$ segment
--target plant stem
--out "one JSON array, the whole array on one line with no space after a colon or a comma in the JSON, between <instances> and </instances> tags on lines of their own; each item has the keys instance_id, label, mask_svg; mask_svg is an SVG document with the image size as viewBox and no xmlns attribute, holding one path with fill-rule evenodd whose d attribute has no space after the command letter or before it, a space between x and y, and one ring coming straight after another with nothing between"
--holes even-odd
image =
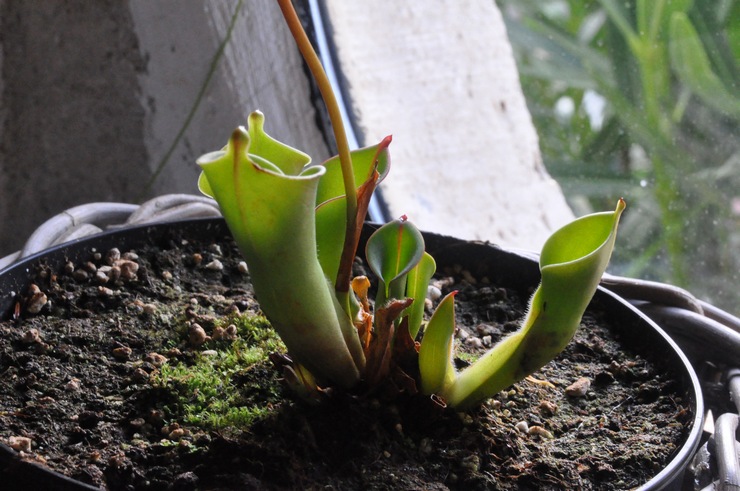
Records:
<instances>
[{"instance_id":1,"label":"plant stem","mask_svg":"<svg viewBox=\"0 0 740 491\"><path fill-rule=\"evenodd\" d=\"M352 249L351 253L354 258L356 244L357 214L357 194L349 146L344 126L338 104L330 82L317 55L308 38L293 7L291 0L277 0L287 24L317 84L323 100L327 108L337 145L343 176L347 207L346 214L346 224L343 257L349 254L347 249ZM338 292L344 293L349 291L349 280L345 284L336 284L335 287Z\"/></svg>"}]
</instances>

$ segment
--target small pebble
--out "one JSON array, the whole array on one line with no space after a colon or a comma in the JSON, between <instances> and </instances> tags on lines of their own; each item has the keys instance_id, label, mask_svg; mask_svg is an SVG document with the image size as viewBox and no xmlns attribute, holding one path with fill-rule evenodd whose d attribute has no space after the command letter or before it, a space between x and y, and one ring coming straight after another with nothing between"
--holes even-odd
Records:
<instances>
[{"instance_id":1,"label":"small pebble","mask_svg":"<svg viewBox=\"0 0 740 491\"><path fill-rule=\"evenodd\" d=\"M107 273L102 271L97 271L95 274L94 279L97 283L102 284L106 284L109 280L110 279Z\"/></svg>"},{"instance_id":2,"label":"small pebble","mask_svg":"<svg viewBox=\"0 0 740 491\"><path fill-rule=\"evenodd\" d=\"M193 323L189 329L189 341L191 345L196 347L201 345L208 341L210 338L206 333L204 329L198 323Z\"/></svg>"},{"instance_id":3,"label":"small pebble","mask_svg":"<svg viewBox=\"0 0 740 491\"><path fill-rule=\"evenodd\" d=\"M169 433L168 438L171 440L178 440L184 436L186 435L186 430L183 428L176 428Z\"/></svg>"},{"instance_id":4,"label":"small pebble","mask_svg":"<svg viewBox=\"0 0 740 491\"><path fill-rule=\"evenodd\" d=\"M179 423L175 422L161 428L161 433L164 435L168 435L173 431L179 429L180 427Z\"/></svg>"},{"instance_id":5,"label":"small pebble","mask_svg":"<svg viewBox=\"0 0 740 491\"><path fill-rule=\"evenodd\" d=\"M121 257L124 259L132 261L137 261L139 258L138 254L132 251L128 251L130 252L123 253Z\"/></svg>"},{"instance_id":6,"label":"small pebble","mask_svg":"<svg viewBox=\"0 0 740 491\"><path fill-rule=\"evenodd\" d=\"M544 428L537 425L535 425L530 427L527 433L534 436L539 436L546 439L552 439L554 438L553 434Z\"/></svg>"},{"instance_id":7,"label":"small pebble","mask_svg":"<svg viewBox=\"0 0 740 491\"><path fill-rule=\"evenodd\" d=\"M248 267L246 262L244 261L240 261L237 266L238 271L242 274L247 274L248 272Z\"/></svg>"},{"instance_id":8,"label":"small pebble","mask_svg":"<svg viewBox=\"0 0 740 491\"><path fill-rule=\"evenodd\" d=\"M120 269L120 275L122 279L127 280L134 280L137 278L137 274L139 267L138 263L130 260L120 259L122 260L116 261L115 266L118 266Z\"/></svg>"},{"instance_id":9,"label":"small pebble","mask_svg":"<svg viewBox=\"0 0 740 491\"><path fill-rule=\"evenodd\" d=\"M221 256L222 255L222 251L219 245L217 244L211 244L208 248L210 252L214 253L213 254Z\"/></svg>"},{"instance_id":10,"label":"small pebble","mask_svg":"<svg viewBox=\"0 0 740 491\"><path fill-rule=\"evenodd\" d=\"M488 335L486 335L481 338L482 340L482 344L487 347L493 346L492 345L492 336Z\"/></svg>"},{"instance_id":11,"label":"small pebble","mask_svg":"<svg viewBox=\"0 0 740 491\"><path fill-rule=\"evenodd\" d=\"M146 421L142 418L134 418L136 419L132 419L129 423L131 427L135 429L139 429L143 427L146 423Z\"/></svg>"},{"instance_id":12,"label":"small pebble","mask_svg":"<svg viewBox=\"0 0 740 491\"><path fill-rule=\"evenodd\" d=\"M527 434L529 430L529 426L527 422L525 421L519 421L515 426L518 431L524 434Z\"/></svg>"},{"instance_id":13,"label":"small pebble","mask_svg":"<svg viewBox=\"0 0 740 491\"><path fill-rule=\"evenodd\" d=\"M140 368L136 368L131 376L131 380L134 382L144 382L148 380L149 379L149 375L144 369Z\"/></svg>"},{"instance_id":14,"label":"small pebble","mask_svg":"<svg viewBox=\"0 0 740 491\"><path fill-rule=\"evenodd\" d=\"M483 323L477 325L475 329L478 335L482 337L487 336L500 335L502 330L492 325Z\"/></svg>"},{"instance_id":15,"label":"small pebble","mask_svg":"<svg viewBox=\"0 0 740 491\"><path fill-rule=\"evenodd\" d=\"M157 307L156 305L151 303L147 303L142 306L142 310L144 314L148 315L152 315L157 312Z\"/></svg>"},{"instance_id":16,"label":"small pebble","mask_svg":"<svg viewBox=\"0 0 740 491\"><path fill-rule=\"evenodd\" d=\"M237 330L235 325L232 324L224 328L220 326L216 326L213 330L212 337L213 340L223 340L232 341L236 339L237 335Z\"/></svg>"},{"instance_id":17,"label":"small pebble","mask_svg":"<svg viewBox=\"0 0 740 491\"><path fill-rule=\"evenodd\" d=\"M194 253L192 256L193 264L194 262L195 266L199 266L201 264L203 260L203 256L199 253Z\"/></svg>"},{"instance_id":18,"label":"small pebble","mask_svg":"<svg viewBox=\"0 0 740 491\"><path fill-rule=\"evenodd\" d=\"M106 263L111 266L119 260L120 260L121 256L120 250L117 248L112 248L107 252L106 257Z\"/></svg>"},{"instance_id":19,"label":"small pebble","mask_svg":"<svg viewBox=\"0 0 740 491\"><path fill-rule=\"evenodd\" d=\"M20 340L25 344L29 344L40 343L42 342L38 329L32 328L25 332Z\"/></svg>"},{"instance_id":20,"label":"small pebble","mask_svg":"<svg viewBox=\"0 0 740 491\"><path fill-rule=\"evenodd\" d=\"M173 489L184 490L199 489L199 477L195 472L189 471L183 473L176 476L173 482ZM180 442L185 443L186 441Z\"/></svg>"},{"instance_id":21,"label":"small pebble","mask_svg":"<svg viewBox=\"0 0 740 491\"><path fill-rule=\"evenodd\" d=\"M80 269L76 269L72 274L72 277L77 281L81 282L87 280L89 277L89 273L85 270L81 268L78 268Z\"/></svg>"},{"instance_id":22,"label":"small pebble","mask_svg":"<svg viewBox=\"0 0 740 491\"><path fill-rule=\"evenodd\" d=\"M69 262L66 262L63 269L66 274L71 274L73 273L75 269L74 265L71 261L67 261Z\"/></svg>"},{"instance_id":23,"label":"small pebble","mask_svg":"<svg viewBox=\"0 0 740 491\"><path fill-rule=\"evenodd\" d=\"M166 270L165 270L161 272L161 276L163 280L168 281L172 280L173 276L172 273Z\"/></svg>"},{"instance_id":24,"label":"small pebble","mask_svg":"<svg viewBox=\"0 0 740 491\"><path fill-rule=\"evenodd\" d=\"M481 348L483 347L483 343L480 338L472 336L465 340L465 344L471 347L476 348Z\"/></svg>"},{"instance_id":25,"label":"small pebble","mask_svg":"<svg viewBox=\"0 0 740 491\"><path fill-rule=\"evenodd\" d=\"M81 385L80 384L80 379L76 378L73 378L67 382L64 387L64 389L70 392L74 392L80 390Z\"/></svg>"},{"instance_id":26,"label":"small pebble","mask_svg":"<svg viewBox=\"0 0 740 491\"><path fill-rule=\"evenodd\" d=\"M565 389L566 396L575 397L583 397L588 391L590 387L591 383L590 379L585 377L581 377Z\"/></svg>"},{"instance_id":27,"label":"small pebble","mask_svg":"<svg viewBox=\"0 0 740 491\"><path fill-rule=\"evenodd\" d=\"M429 285L427 291L427 296L430 300L435 301L441 298L442 294L441 290L437 287L433 285Z\"/></svg>"},{"instance_id":28,"label":"small pebble","mask_svg":"<svg viewBox=\"0 0 740 491\"><path fill-rule=\"evenodd\" d=\"M450 286L454 284L455 282L454 278L450 276L435 280L434 280L430 283L441 291Z\"/></svg>"},{"instance_id":29,"label":"small pebble","mask_svg":"<svg viewBox=\"0 0 740 491\"><path fill-rule=\"evenodd\" d=\"M174 347L167 351L166 356L170 357L171 358L182 356L182 353L178 348Z\"/></svg>"},{"instance_id":30,"label":"small pebble","mask_svg":"<svg viewBox=\"0 0 740 491\"><path fill-rule=\"evenodd\" d=\"M558 408L556 404L550 401L544 400L540 402L539 407L540 411L546 414L552 415L556 413Z\"/></svg>"},{"instance_id":31,"label":"small pebble","mask_svg":"<svg viewBox=\"0 0 740 491\"><path fill-rule=\"evenodd\" d=\"M117 359L121 360L125 360L129 359L132 353L132 349L127 346L118 347L113 349L113 356Z\"/></svg>"},{"instance_id":32,"label":"small pebble","mask_svg":"<svg viewBox=\"0 0 740 491\"><path fill-rule=\"evenodd\" d=\"M41 291L37 285L31 284L29 287L29 292L30 296L27 302L26 308L29 313L36 314L42 309L47 302L47 296Z\"/></svg>"},{"instance_id":33,"label":"small pebble","mask_svg":"<svg viewBox=\"0 0 740 491\"><path fill-rule=\"evenodd\" d=\"M165 364L169 360L165 356L155 352L151 352L144 357L144 361L148 362L158 368Z\"/></svg>"},{"instance_id":34,"label":"small pebble","mask_svg":"<svg viewBox=\"0 0 740 491\"><path fill-rule=\"evenodd\" d=\"M106 287L100 286L98 288L99 293L104 296L110 296L114 295L114 291L111 289Z\"/></svg>"},{"instance_id":35,"label":"small pebble","mask_svg":"<svg viewBox=\"0 0 740 491\"><path fill-rule=\"evenodd\" d=\"M205 268L210 270L217 271L221 271L225 268L224 267L220 260L215 259L205 265Z\"/></svg>"},{"instance_id":36,"label":"small pebble","mask_svg":"<svg viewBox=\"0 0 740 491\"><path fill-rule=\"evenodd\" d=\"M8 445L15 450L21 452L30 452L32 447L32 441L29 437L15 436L11 436L8 440Z\"/></svg>"}]
</instances>

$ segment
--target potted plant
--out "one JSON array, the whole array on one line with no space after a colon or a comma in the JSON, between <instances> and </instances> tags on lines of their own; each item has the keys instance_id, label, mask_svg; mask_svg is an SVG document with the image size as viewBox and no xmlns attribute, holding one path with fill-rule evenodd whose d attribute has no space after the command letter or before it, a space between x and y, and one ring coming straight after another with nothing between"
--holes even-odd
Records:
<instances>
[{"instance_id":1,"label":"potted plant","mask_svg":"<svg viewBox=\"0 0 740 491\"><path fill-rule=\"evenodd\" d=\"M246 271L260 308L285 345L285 353L273 359L285 381L303 401L292 408L299 413L340 418L351 412L362 421L362 408L377 416L387 404L403 417L393 427L404 440L404 426L414 427L413 433L429 435L408 443L424 454L424 445L451 431L463 435L472 428L481 429L471 414L500 418L523 401L524 389L506 391L507 402L483 403L536 371L558 355L573 338L609 260L624 202L620 200L615 211L582 217L558 231L544 244L538 273L513 254L504 256L520 268L513 274L497 264L501 251L477 244L460 256L460 246L445 238L426 236L436 257L425 250L425 238L405 216L369 232L362 224L372 192L388 171L390 137L372 147L349 152L331 89L288 1L278 2L326 101L339 145L339 156L321 165L310 165L310 157L275 140L264 132L264 115L252 112L248 127L235 129L225 149L202 156L200 190L216 199L246 264L237 268ZM458 361L454 349L457 319L455 297L507 298L506 290L483 286L483 293L467 293L470 285L490 282L491 278L507 278L519 293L534 289L523 316L512 333L493 344L494 333L481 337L494 346L478 357ZM77 281L98 280L97 293L72 299L51 262L34 281L46 283L47 292L37 286L17 285L23 300L11 299L16 322L47 309L47 294L54 290L56 303L68 301L79 316L86 301L105 306L118 304L116 292L105 285L109 282L118 286L139 279L138 256L121 257L101 243L88 269L68 268ZM197 348L214 341L232 342L245 331L261 339L268 337L250 314L248 327L237 325L238 305L227 327L196 310L196 299L186 318L189 348ZM178 383L201 377L199 357L223 357L219 352L185 356L177 345L167 353L149 353L133 373L170 397L167 384L176 378L167 358L176 358L191 368ZM702 410L694 385L678 389L667 398L695 400L697 407L674 406L682 423L677 431L690 436L687 444L674 453L675 461L684 465L695 446ZM464 272L450 280L466 290L449 290L425 322L426 296L437 265ZM150 418L132 418L134 428L155 427L171 441L189 451L188 429L150 413ZM467 452L446 485L456 485L461 474L477 475L478 485L492 485L480 472L495 465ZM81 444L95 438L91 431L107 421L105 412L94 408L75 414ZM152 485L150 478L133 476L125 458L109 457L107 483L126 475L128 485ZM691 382L696 380L681 354L657 328L647 337L658 343ZM601 374L601 386L622 377L644 380L629 365L614 359L610 371ZM644 381L634 400L666 403L660 391L670 391L673 381L653 386ZM37 328L25 330L19 342L43 355L53 351ZM556 436L544 426L521 420L514 428L531 439L553 440ZM573 399L584 398L592 381L578 376L566 390ZM136 298L136 287L125 307L152 317L157 309ZM652 481L655 490L681 476L673 463ZM110 352L120 363L130 361L136 348L122 342ZM593 475L612 476L613 467L601 468L586 457L579 465ZM530 392L541 395L557 386L548 380L530 379ZM352 275L361 243L364 263L374 276ZM33 393L36 382L32 360L28 377L19 384ZM178 486L196 486L198 477L180 473ZM542 400L538 414L557 414L557 405ZM28 436L7 442L28 454ZM245 478L254 487L277 484L260 480L250 471ZM223 263L217 258L202 266L213 272L223 271ZM136 431L122 451L144 444ZM244 362L246 345L240 345L229 357ZM602 423L617 433L622 427L606 415ZM507 466L509 473L520 467L523 475L531 460ZM620 302L602 291L600 303L612 305ZM145 282L152 283L153 259L148 259ZM195 401L210 387L205 384L189 395ZM203 253L191 252L190 262L201 266ZM222 257L224 245L214 242L214 256ZM151 337L165 336L160 350L173 340L156 331ZM322 452L333 443L317 442L313 445ZM216 238L218 226L209 222L205 226ZM73 376L68 387L72 392L81 381ZM558 486L545 475L539 484ZM141 234L166 234L146 227ZM210 338L201 323L213 324ZM150 389L134 397L155 397ZM190 243L194 238L184 235L175 238ZM336 421L341 432L352 426ZM499 459L518 452L498 452ZM182 408L188 402L167 401ZM635 311L620 315L637 319ZM24 377L25 367L12 373ZM231 439L218 438L227 448ZM347 449L346 443L335 443L336 448ZM162 454L170 444L160 442ZM516 486L530 481L514 480ZM63 249L56 256L71 254Z\"/></svg>"}]
</instances>

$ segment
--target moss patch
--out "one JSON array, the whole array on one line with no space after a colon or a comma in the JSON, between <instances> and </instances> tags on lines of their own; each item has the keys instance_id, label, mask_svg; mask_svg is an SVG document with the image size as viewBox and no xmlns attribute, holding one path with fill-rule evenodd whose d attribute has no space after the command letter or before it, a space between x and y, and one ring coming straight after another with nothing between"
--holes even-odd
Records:
<instances>
[{"instance_id":1,"label":"moss patch","mask_svg":"<svg viewBox=\"0 0 740 491\"><path fill-rule=\"evenodd\" d=\"M219 321L221 328L233 324L237 329L237 338L232 341L223 340L207 343L201 351L195 354L191 362L165 363L152 378L152 384L168 392L175 401L166 408L168 415L179 415L180 423L213 430L223 430L231 427L243 430L269 413L273 406L280 401L280 385L268 357L270 353L286 351L284 347L267 320L261 315L246 313L228 317Z\"/></svg>"}]
</instances>

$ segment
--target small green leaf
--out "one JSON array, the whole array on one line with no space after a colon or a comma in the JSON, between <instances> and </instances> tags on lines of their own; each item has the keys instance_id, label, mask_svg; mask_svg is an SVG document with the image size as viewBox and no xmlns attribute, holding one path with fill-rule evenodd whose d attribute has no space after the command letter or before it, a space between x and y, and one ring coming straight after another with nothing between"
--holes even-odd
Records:
<instances>
[{"instance_id":1,"label":"small green leaf","mask_svg":"<svg viewBox=\"0 0 740 491\"><path fill-rule=\"evenodd\" d=\"M389 297L391 283L409 272L421 259L424 253L424 241L420 231L403 216L398 219L387 223L374 232L368 240L366 247L366 256L369 266L383 284L385 297Z\"/></svg>"},{"instance_id":2,"label":"small green leaf","mask_svg":"<svg viewBox=\"0 0 740 491\"><path fill-rule=\"evenodd\" d=\"M409 319L408 323L409 334L412 339L416 337L422 324L426 296L428 290L429 282L434 274L436 269L436 264L432 256L424 251L422 258L416 266L408 273L406 281L406 296L413 299L413 303L408 308L405 313Z\"/></svg>"},{"instance_id":3,"label":"small green leaf","mask_svg":"<svg viewBox=\"0 0 740 491\"><path fill-rule=\"evenodd\" d=\"M455 369L453 363L453 337L455 326L454 295L458 292L452 292L446 296L438 306L426 327L419 352L419 364L422 392L426 394L431 394L444 391L455 379Z\"/></svg>"},{"instance_id":4,"label":"small green leaf","mask_svg":"<svg viewBox=\"0 0 740 491\"><path fill-rule=\"evenodd\" d=\"M543 247L540 258L541 282L530 301L528 312L519 330L500 342L458 376L450 386L440 394L453 407L466 408L493 395L537 370L557 356L572 338L606 268L614 246L619 219L625 207L624 201L620 200L614 212L596 213L579 218L553 233Z\"/></svg>"}]
</instances>

